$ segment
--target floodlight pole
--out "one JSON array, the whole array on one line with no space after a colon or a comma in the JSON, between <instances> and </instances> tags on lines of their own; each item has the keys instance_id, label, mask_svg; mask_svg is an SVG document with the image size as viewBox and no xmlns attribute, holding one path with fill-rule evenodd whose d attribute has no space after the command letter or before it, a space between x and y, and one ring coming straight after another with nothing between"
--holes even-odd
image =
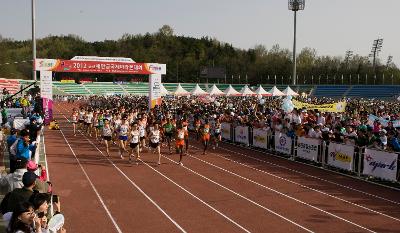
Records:
<instances>
[{"instance_id":1,"label":"floodlight pole","mask_svg":"<svg viewBox=\"0 0 400 233\"><path fill-rule=\"evenodd\" d=\"M37 80L35 67L36 53L36 44L35 21L35 0L33 0L31 1L32 19L32 50L33 60L32 62L33 66L32 71L33 77L32 77L35 81Z\"/></svg>"},{"instance_id":2,"label":"floodlight pole","mask_svg":"<svg viewBox=\"0 0 400 233\"><path fill-rule=\"evenodd\" d=\"M292 84L295 85L296 85L297 80L296 67L296 36L297 18L297 11L302 10L304 10L305 4L305 0L288 0L288 8L294 12L294 33L293 52L293 76Z\"/></svg>"},{"instance_id":3,"label":"floodlight pole","mask_svg":"<svg viewBox=\"0 0 400 233\"><path fill-rule=\"evenodd\" d=\"M293 86L297 85L296 84L296 66L297 65L296 58L296 32L297 16L297 11L294 11L294 34L293 51L293 77L294 77L292 81Z\"/></svg>"}]
</instances>

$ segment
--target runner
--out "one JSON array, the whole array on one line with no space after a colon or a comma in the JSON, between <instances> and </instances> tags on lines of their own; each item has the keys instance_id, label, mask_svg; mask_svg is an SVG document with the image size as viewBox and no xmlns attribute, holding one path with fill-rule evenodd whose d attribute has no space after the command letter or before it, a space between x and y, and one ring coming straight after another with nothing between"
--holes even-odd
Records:
<instances>
[{"instance_id":1,"label":"runner","mask_svg":"<svg viewBox=\"0 0 400 233\"><path fill-rule=\"evenodd\" d=\"M195 120L195 124L196 140L198 141L200 137L201 131L200 133L201 122L199 118L196 118Z\"/></svg>"},{"instance_id":2,"label":"runner","mask_svg":"<svg viewBox=\"0 0 400 233\"><path fill-rule=\"evenodd\" d=\"M125 115L122 119L121 123L117 130L118 134L119 143L119 147L120 155L121 159L124 159L123 154L125 152L127 152L126 146L128 138L129 125L127 123Z\"/></svg>"},{"instance_id":3,"label":"runner","mask_svg":"<svg viewBox=\"0 0 400 233\"><path fill-rule=\"evenodd\" d=\"M185 145L185 153L188 154L189 144L189 135L188 126L189 124L186 118L183 118L182 123L182 127L185 132L185 139L184 137Z\"/></svg>"},{"instance_id":4,"label":"runner","mask_svg":"<svg viewBox=\"0 0 400 233\"><path fill-rule=\"evenodd\" d=\"M183 150L185 142L184 143L185 132L181 125L179 125L177 126L176 137L176 144L177 150L178 150L180 154L179 165L183 166L182 160L183 154Z\"/></svg>"},{"instance_id":5,"label":"runner","mask_svg":"<svg viewBox=\"0 0 400 233\"><path fill-rule=\"evenodd\" d=\"M98 113L97 121L95 118L95 120L97 123L97 127L95 129L95 135L96 139L100 140L102 139L98 138L98 134L101 133L104 126L104 118L103 111L100 111L99 115Z\"/></svg>"},{"instance_id":6,"label":"runner","mask_svg":"<svg viewBox=\"0 0 400 233\"><path fill-rule=\"evenodd\" d=\"M89 110L85 117L86 132L87 136L91 137L92 135L92 123L93 119L94 115L93 117L93 112L90 110Z\"/></svg>"},{"instance_id":7,"label":"runner","mask_svg":"<svg viewBox=\"0 0 400 233\"><path fill-rule=\"evenodd\" d=\"M79 114L77 109L73 108L72 114L71 117L71 122L73 126L73 133L75 137L76 135L76 125L78 122L78 120Z\"/></svg>"},{"instance_id":8,"label":"runner","mask_svg":"<svg viewBox=\"0 0 400 233\"><path fill-rule=\"evenodd\" d=\"M79 117L78 124L79 122L78 126L79 130L83 130L83 127L84 125L86 112L83 107L81 107L79 113Z\"/></svg>"},{"instance_id":9,"label":"runner","mask_svg":"<svg viewBox=\"0 0 400 233\"><path fill-rule=\"evenodd\" d=\"M129 156L129 162L131 162L131 159L134 155L136 164L138 164L138 159L140 158L139 141L139 134L140 136L138 124L135 121L132 125L132 129L130 133L130 144L131 152Z\"/></svg>"},{"instance_id":10,"label":"runner","mask_svg":"<svg viewBox=\"0 0 400 233\"><path fill-rule=\"evenodd\" d=\"M161 165L161 160L160 143L160 132L159 127L157 123L156 124L155 122L154 127L150 132L149 136L150 140L150 147L154 149L155 149L158 154L158 165Z\"/></svg>"},{"instance_id":11,"label":"runner","mask_svg":"<svg viewBox=\"0 0 400 233\"><path fill-rule=\"evenodd\" d=\"M143 116L143 119L140 119L139 124L139 128L140 144L140 153L146 146L146 124L147 124L145 119Z\"/></svg>"},{"instance_id":12,"label":"runner","mask_svg":"<svg viewBox=\"0 0 400 233\"><path fill-rule=\"evenodd\" d=\"M201 131L202 133L202 140L204 148L203 153L204 156L206 153L207 148L209 144L210 138L210 127L208 119L206 119Z\"/></svg>"},{"instance_id":13,"label":"runner","mask_svg":"<svg viewBox=\"0 0 400 233\"><path fill-rule=\"evenodd\" d=\"M102 129L102 133L103 139L106 149L107 155L110 156L109 149L109 143L112 139L113 129L111 128L110 121L106 119L104 121L104 127Z\"/></svg>"},{"instance_id":14,"label":"runner","mask_svg":"<svg viewBox=\"0 0 400 233\"><path fill-rule=\"evenodd\" d=\"M217 119L214 127L214 144L213 149L214 149L219 146L219 142L223 141L222 140L221 135L221 124L219 120L220 119Z\"/></svg>"},{"instance_id":15,"label":"runner","mask_svg":"<svg viewBox=\"0 0 400 233\"><path fill-rule=\"evenodd\" d=\"M169 153L172 154L171 148L171 144L173 133L174 128L170 118L168 118L166 123L163 125L164 130L164 134L168 144Z\"/></svg>"}]
</instances>

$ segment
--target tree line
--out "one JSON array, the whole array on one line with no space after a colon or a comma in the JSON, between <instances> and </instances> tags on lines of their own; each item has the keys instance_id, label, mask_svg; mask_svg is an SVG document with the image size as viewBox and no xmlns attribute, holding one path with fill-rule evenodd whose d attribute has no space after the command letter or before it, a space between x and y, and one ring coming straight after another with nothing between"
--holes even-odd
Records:
<instances>
[{"instance_id":1,"label":"tree line","mask_svg":"<svg viewBox=\"0 0 400 233\"><path fill-rule=\"evenodd\" d=\"M128 57L138 62L154 62L167 64L167 74L163 78L163 82L217 82L258 84L259 83L282 83L287 84L291 83L292 67L292 52L288 49L282 48L277 44L272 46L268 49L263 45L257 45L248 50L236 48L231 44L222 42L214 38L207 37L197 38L175 35L173 29L167 24L154 33L138 34L125 34L117 40L109 40L89 42L76 35L49 36L37 40L37 58L51 58L70 59L76 55L118 57ZM350 57L332 56L320 56L314 48L304 48L299 52L297 68L299 84L331 84L355 84L359 83L378 84L400 84L400 70L392 63L387 63L378 59L374 68L368 56L354 55ZM21 41L0 37L0 77L11 78L29 79L32 77L31 46L31 40ZM206 80L201 76L200 71L203 67L220 67L225 69L226 77L219 80ZM74 77L99 77L97 81L113 79L114 75L84 74L57 74L58 76L67 75Z\"/></svg>"}]
</instances>

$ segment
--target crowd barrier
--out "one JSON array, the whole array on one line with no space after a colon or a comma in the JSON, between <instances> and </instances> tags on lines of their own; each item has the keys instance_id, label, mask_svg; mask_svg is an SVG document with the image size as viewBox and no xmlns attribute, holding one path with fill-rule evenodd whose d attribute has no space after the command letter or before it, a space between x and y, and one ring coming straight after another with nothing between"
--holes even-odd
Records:
<instances>
[{"instance_id":1,"label":"crowd barrier","mask_svg":"<svg viewBox=\"0 0 400 233\"><path fill-rule=\"evenodd\" d=\"M397 153L374 149L332 142L327 142L319 139L303 137L296 137L292 138L279 132L273 132L262 129L245 126L234 126L229 123L221 123L222 138L226 141L264 150L284 156L292 160L301 159L313 162L317 165L325 169L334 169L340 172L360 177L373 177L388 181L399 183L399 161Z\"/></svg>"}]
</instances>

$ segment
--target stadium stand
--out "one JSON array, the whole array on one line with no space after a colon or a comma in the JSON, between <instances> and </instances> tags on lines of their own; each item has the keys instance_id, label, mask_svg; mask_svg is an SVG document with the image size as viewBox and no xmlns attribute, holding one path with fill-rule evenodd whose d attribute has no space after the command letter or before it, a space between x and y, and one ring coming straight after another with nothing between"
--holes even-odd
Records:
<instances>
[{"instance_id":1,"label":"stadium stand","mask_svg":"<svg viewBox=\"0 0 400 233\"><path fill-rule=\"evenodd\" d=\"M352 86L351 90L347 93L346 97L370 98L377 98L375 97L384 98L391 98L399 95L400 93L400 88L399 86L385 85L381 85L383 86L377 85L373 86L373 85L369 86L361 85L354 85L356 86Z\"/></svg>"},{"instance_id":2,"label":"stadium stand","mask_svg":"<svg viewBox=\"0 0 400 233\"><path fill-rule=\"evenodd\" d=\"M316 97L324 97L339 98L343 97L346 92L350 87L351 86L346 86L338 85L328 86L325 85L321 86L316 86L316 88L313 95Z\"/></svg>"}]
</instances>

